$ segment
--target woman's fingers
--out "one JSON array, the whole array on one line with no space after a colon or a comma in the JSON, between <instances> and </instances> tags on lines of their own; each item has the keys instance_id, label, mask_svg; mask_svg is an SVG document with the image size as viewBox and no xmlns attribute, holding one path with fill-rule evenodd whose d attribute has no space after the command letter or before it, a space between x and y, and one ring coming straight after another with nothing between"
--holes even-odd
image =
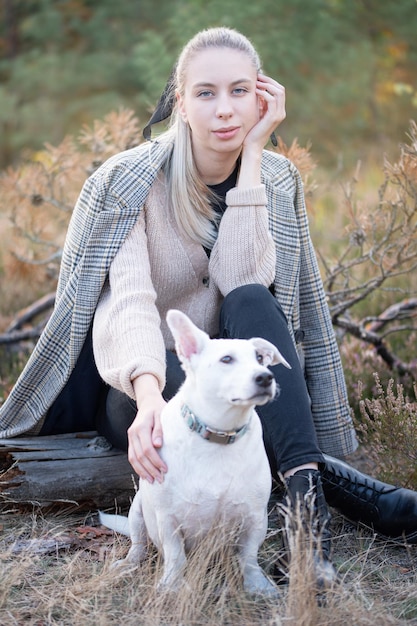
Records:
<instances>
[{"instance_id":1,"label":"woman's fingers","mask_svg":"<svg viewBox=\"0 0 417 626\"><path fill-rule=\"evenodd\" d=\"M246 136L244 143L244 147L257 146L259 150L262 150L266 144L271 134L276 128L286 117L285 106L285 88L276 81L259 73L256 84L256 93L259 99L260 110L259 111L259 120Z\"/></svg>"},{"instance_id":2,"label":"woman's fingers","mask_svg":"<svg viewBox=\"0 0 417 626\"><path fill-rule=\"evenodd\" d=\"M279 83L269 77L259 74L257 82L257 92L259 96L263 98L266 105L264 109L264 116L269 112L271 116L271 122L277 125L284 120L286 115L285 106L285 88Z\"/></svg>"},{"instance_id":3,"label":"woman's fingers","mask_svg":"<svg viewBox=\"0 0 417 626\"><path fill-rule=\"evenodd\" d=\"M156 411L152 411L147 414L141 410L128 430L128 438L129 442L128 455L128 459L136 473L142 478L153 484L154 480L162 482L167 469L166 465L155 448L162 446L162 431L160 419L160 413Z\"/></svg>"}]
</instances>

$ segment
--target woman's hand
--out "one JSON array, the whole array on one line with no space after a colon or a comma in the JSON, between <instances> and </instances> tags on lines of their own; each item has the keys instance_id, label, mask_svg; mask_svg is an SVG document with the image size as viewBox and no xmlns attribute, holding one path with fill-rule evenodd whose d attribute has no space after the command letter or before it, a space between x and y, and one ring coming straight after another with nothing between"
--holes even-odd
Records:
<instances>
[{"instance_id":1,"label":"woman's hand","mask_svg":"<svg viewBox=\"0 0 417 626\"><path fill-rule=\"evenodd\" d=\"M248 133L244 139L241 157L241 164L239 178L237 186L241 188L249 188L260 184L261 180L260 172L262 152L270 136L275 129L286 117L285 106L285 88L276 81L269 77L259 74L256 85L256 92L258 97L259 109L259 120Z\"/></svg>"},{"instance_id":2,"label":"woman's hand","mask_svg":"<svg viewBox=\"0 0 417 626\"><path fill-rule=\"evenodd\" d=\"M271 134L276 128L286 117L285 104L285 88L273 79L262 74L258 74L258 79L256 85L256 91L259 100L260 116L259 120L247 135L244 142L244 147L254 144L259 145L264 148Z\"/></svg>"},{"instance_id":3,"label":"woman's hand","mask_svg":"<svg viewBox=\"0 0 417 626\"><path fill-rule=\"evenodd\" d=\"M155 377L147 374L141 376L134 381L135 394L137 399L138 410L137 415L128 430L128 459L136 473L142 478L152 483L156 480L161 483L168 468L156 450L162 446L163 438L160 415L166 403L161 394Z\"/></svg>"}]
</instances>

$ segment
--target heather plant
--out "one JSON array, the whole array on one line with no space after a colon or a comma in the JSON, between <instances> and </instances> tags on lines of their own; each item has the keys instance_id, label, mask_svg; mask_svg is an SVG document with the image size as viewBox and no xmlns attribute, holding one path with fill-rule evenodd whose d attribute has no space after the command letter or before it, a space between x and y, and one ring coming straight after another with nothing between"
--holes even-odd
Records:
<instances>
[{"instance_id":1,"label":"heather plant","mask_svg":"<svg viewBox=\"0 0 417 626\"><path fill-rule=\"evenodd\" d=\"M381 357L372 345L364 345L363 341L347 334L340 343L340 350L344 371L346 384L350 405L358 423L363 419L359 403L365 398L377 397L378 389L375 378L376 374L382 386L386 387L391 379L402 385L407 395L412 395L415 377L408 373L401 375L397 371L393 377L393 371ZM402 348L403 354L412 356L414 353L417 337L416 332L411 332L406 339ZM410 362L415 370L417 365L411 357Z\"/></svg>"},{"instance_id":2,"label":"heather plant","mask_svg":"<svg viewBox=\"0 0 417 626\"><path fill-rule=\"evenodd\" d=\"M410 399L404 392L404 387L391 378L385 387L382 383L378 375L374 373L375 385L374 397L362 399L359 403L362 420L356 427L379 478L388 482L400 484L405 487L417 489L417 386L414 382L414 399Z\"/></svg>"}]
</instances>

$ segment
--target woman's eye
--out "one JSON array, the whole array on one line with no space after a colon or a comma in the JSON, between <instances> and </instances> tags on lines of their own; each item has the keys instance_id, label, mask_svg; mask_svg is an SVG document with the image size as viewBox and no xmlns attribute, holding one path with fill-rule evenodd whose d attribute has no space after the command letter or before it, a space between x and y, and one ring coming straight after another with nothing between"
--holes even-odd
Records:
<instances>
[{"instance_id":1,"label":"woman's eye","mask_svg":"<svg viewBox=\"0 0 417 626\"><path fill-rule=\"evenodd\" d=\"M233 362L233 357L229 355L224 355L220 360L220 362L227 364L229 364Z\"/></svg>"},{"instance_id":2,"label":"woman's eye","mask_svg":"<svg viewBox=\"0 0 417 626\"><path fill-rule=\"evenodd\" d=\"M197 97L209 97L214 93L208 90L203 90L205 91L198 92Z\"/></svg>"},{"instance_id":3,"label":"woman's eye","mask_svg":"<svg viewBox=\"0 0 417 626\"><path fill-rule=\"evenodd\" d=\"M262 355L259 353L258 352L256 356L258 363L263 364L264 360Z\"/></svg>"},{"instance_id":4,"label":"woman's eye","mask_svg":"<svg viewBox=\"0 0 417 626\"><path fill-rule=\"evenodd\" d=\"M233 92L234 93L238 95L244 94L247 93L247 89L242 87L240 88L235 88Z\"/></svg>"}]
</instances>

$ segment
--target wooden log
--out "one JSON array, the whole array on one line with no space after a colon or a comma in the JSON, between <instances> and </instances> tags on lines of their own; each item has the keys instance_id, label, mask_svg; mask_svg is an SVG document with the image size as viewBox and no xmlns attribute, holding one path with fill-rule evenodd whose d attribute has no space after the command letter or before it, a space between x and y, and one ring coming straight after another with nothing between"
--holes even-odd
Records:
<instances>
[{"instance_id":1,"label":"wooden log","mask_svg":"<svg viewBox=\"0 0 417 626\"><path fill-rule=\"evenodd\" d=\"M42 437L21 437L10 439L0 439L0 501L7 503L27 504L45 507L60 503L72 504L81 508L105 508L124 507L129 505L135 493L135 485L138 481L127 459L126 454L110 446L106 440L93 431L89 433L75 433Z\"/></svg>"}]
</instances>

